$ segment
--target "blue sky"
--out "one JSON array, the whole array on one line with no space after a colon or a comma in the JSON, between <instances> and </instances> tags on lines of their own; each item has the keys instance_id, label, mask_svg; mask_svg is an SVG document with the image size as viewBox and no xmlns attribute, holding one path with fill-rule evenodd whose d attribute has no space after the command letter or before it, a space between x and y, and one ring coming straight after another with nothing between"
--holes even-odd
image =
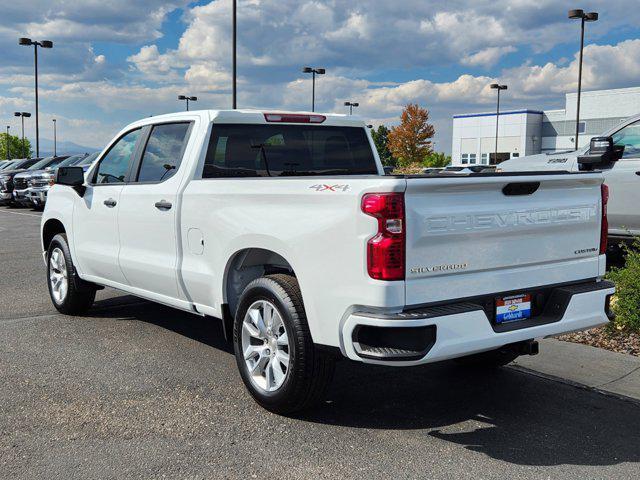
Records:
<instances>
[{"instance_id":1,"label":"blue sky","mask_svg":"<svg viewBox=\"0 0 640 480\"><path fill-rule=\"evenodd\" d=\"M239 0L239 107L305 109L310 108L310 79L299 71L304 64L325 67L328 74L318 79L317 110L344 112L344 100L358 101L362 105L356 112L372 124L395 124L404 105L412 101L429 108L436 130L437 149L450 151L451 116L458 113L493 110L495 98L487 86L495 80L510 85L504 100L505 108L563 108L565 93L576 89L579 24L566 18L567 10L576 3L553 0L472 0L390 2L385 0ZM141 117L183 109L177 94L197 95L199 108L228 108L230 104L230 40L231 0L190 2L186 0L29 0L11 3L3 0L0 24L0 114L16 133L20 125L13 115L16 110L33 112L33 53L17 44L18 36L54 40L54 49L40 52L41 137L51 138L51 118L57 118L60 139L99 149L125 124ZM601 20L587 26L584 82L586 90L640 85L640 11L635 0L586 1L581 8L599 11ZM33 119L27 121L27 135L33 138Z\"/></svg>"}]
</instances>

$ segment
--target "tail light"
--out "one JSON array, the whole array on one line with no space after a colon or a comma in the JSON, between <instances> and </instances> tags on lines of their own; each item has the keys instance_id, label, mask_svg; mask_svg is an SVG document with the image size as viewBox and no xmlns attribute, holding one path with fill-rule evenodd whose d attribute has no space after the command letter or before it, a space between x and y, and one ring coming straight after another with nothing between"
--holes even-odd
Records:
<instances>
[{"instance_id":1,"label":"tail light","mask_svg":"<svg viewBox=\"0 0 640 480\"><path fill-rule=\"evenodd\" d=\"M267 122L274 123L313 123L317 124L322 123L326 120L326 117L322 115L312 114L302 114L280 113L263 113L264 117Z\"/></svg>"},{"instance_id":2,"label":"tail light","mask_svg":"<svg viewBox=\"0 0 640 480\"><path fill-rule=\"evenodd\" d=\"M602 210L601 226L600 247L600 254L605 254L607 249L608 237L608 228L607 207L609 196L609 187L605 184L601 184Z\"/></svg>"},{"instance_id":3,"label":"tail light","mask_svg":"<svg viewBox=\"0 0 640 480\"><path fill-rule=\"evenodd\" d=\"M405 276L405 222L404 193L377 193L363 195L361 209L365 214L375 217L378 221L378 230L376 235L367 242L367 269L370 277L379 280L403 280Z\"/></svg>"}]
</instances>

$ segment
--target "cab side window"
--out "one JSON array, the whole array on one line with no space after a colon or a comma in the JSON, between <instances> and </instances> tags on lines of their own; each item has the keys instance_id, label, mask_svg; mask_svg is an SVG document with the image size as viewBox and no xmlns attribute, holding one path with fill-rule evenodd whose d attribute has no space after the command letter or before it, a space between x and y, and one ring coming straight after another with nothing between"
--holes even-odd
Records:
<instances>
[{"instance_id":1,"label":"cab side window","mask_svg":"<svg viewBox=\"0 0 640 480\"><path fill-rule=\"evenodd\" d=\"M175 123L171 124L162 124L154 126L149 136L142 159L137 179L138 182L160 182L172 177L180 166L190 124L188 123Z\"/></svg>"},{"instance_id":2,"label":"cab side window","mask_svg":"<svg viewBox=\"0 0 640 480\"><path fill-rule=\"evenodd\" d=\"M625 127L617 132L612 136L614 144L625 147L622 159L629 158L640 158L640 121L638 121Z\"/></svg>"},{"instance_id":3,"label":"cab side window","mask_svg":"<svg viewBox=\"0 0 640 480\"><path fill-rule=\"evenodd\" d=\"M131 159L135 151L136 146L141 133L141 129L137 129L127 133L117 141L99 163L94 179L94 184L100 184L123 183L127 175Z\"/></svg>"}]
</instances>

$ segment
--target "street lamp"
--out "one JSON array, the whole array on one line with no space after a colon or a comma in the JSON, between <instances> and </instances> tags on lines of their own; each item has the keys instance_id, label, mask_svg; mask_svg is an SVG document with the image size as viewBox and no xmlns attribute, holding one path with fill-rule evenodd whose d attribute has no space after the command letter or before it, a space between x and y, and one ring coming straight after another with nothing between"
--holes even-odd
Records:
<instances>
[{"instance_id":1,"label":"street lamp","mask_svg":"<svg viewBox=\"0 0 640 480\"><path fill-rule=\"evenodd\" d=\"M57 121L54 117L54 119L52 119L54 132L54 149L53 156L56 157L57 155Z\"/></svg>"},{"instance_id":2,"label":"street lamp","mask_svg":"<svg viewBox=\"0 0 640 480\"><path fill-rule=\"evenodd\" d=\"M35 108L36 130L36 157L39 157L39 121L38 98L38 59L37 54L38 50L38 46L49 49L53 47L53 42L48 40L38 41L34 41L29 38L24 38L19 38L19 45L26 46L34 46L34 56L35 78Z\"/></svg>"},{"instance_id":3,"label":"street lamp","mask_svg":"<svg viewBox=\"0 0 640 480\"><path fill-rule=\"evenodd\" d=\"M21 129L22 139L23 153L25 157L29 155L28 154L25 143L24 128L24 117L28 118L32 115L28 112L14 112L14 116L17 117L21 117Z\"/></svg>"},{"instance_id":4,"label":"street lamp","mask_svg":"<svg viewBox=\"0 0 640 480\"><path fill-rule=\"evenodd\" d=\"M353 113L353 108L355 107L359 107L359 103L357 102L353 102L347 101L343 103L345 104L344 105L349 107L350 115L354 114Z\"/></svg>"},{"instance_id":5,"label":"street lamp","mask_svg":"<svg viewBox=\"0 0 640 480\"><path fill-rule=\"evenodd\" d=\"M8 124L6 127L6 154L7 160L10 160L10 142L9 133L10 127Z\"/></svg>"},{"instance_id":6,"label":"street lamp","mask_svg":"<svg viewBox=\"0 0 640 480\"><path fill-rule=\"evenodd\" d=\"M583 58L584 40L585 22L593 22L597 21L599 16L597 12L586 13L581 9L577 9L568 11L568 18L573 19L581 19L581 38L579 58L578 88L577 99L575 145L576 151L579 147L578 145L579 129L580 108L581 92L582 72Z\"/></svg>"},{"instance_id":7,"label":"street lamp","mask_svg":"<svg viewBox=\"0 0 640 480\"><path fill-rule=\"evenodd\" d=\"M185 100L186 102L186 111L189 111L189 101L197 101L197 97L195 96L191 96L179 95L178 98L178 100Z\"/></svg>"},{"instance_id":8,"label":"street lamp","mask_svg":"<svg viewBox=\"0 0 640 480\"><path fill-rule=\"evenodd\" d=\"M326 72L325 68L320 68L304 67L302 71L304 73L312 73L312 107L311 111L314 112L315 110L315 78L316 74L321 75L325 74Z\"/></svg>"},{"instance_id":9,"label":"street lamp","mask_svg":"<svg viewBox=\"0 0 640 480\"><path fill-rule=\"evenodd\" d=\"M495 146L495 154L494 161L496 165L498 161L498 129L499 123L500 101L500 90L507 90L507 85L502 85L495 83L497 84L491 84L490 87L492 89L497 89L497 99L496 122Z\"/></svg>"},{"instance_id":10,"label":"street lamp","mask_svg":"<svg viewBox=\"0 0 640 480\"><path fill-rule=\"evenodd\" d=\"M237 0L233 0L232 5L232 107L234 110L237 109Z\"/></svg>"}]
</instances>

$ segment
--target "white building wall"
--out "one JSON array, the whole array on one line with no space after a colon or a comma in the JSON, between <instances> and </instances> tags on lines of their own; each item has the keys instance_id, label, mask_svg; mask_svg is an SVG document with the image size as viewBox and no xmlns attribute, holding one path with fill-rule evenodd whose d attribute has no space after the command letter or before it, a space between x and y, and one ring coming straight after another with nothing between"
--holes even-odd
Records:
<instances>
[{"instance_id":1,"label":"white building wall","mask_svg":"<svg viewBox=\"0 0 640 480\"><path fill-rule=\"evenodd\" d=\"M471 155L475 155L475 163L479 164L484 160L488 163L490 154L495 152L496 120L496 113L482 113L456 116L453 122L452 165L461 165L464 154L468 155L471 164ZM524 111L501 111L498 126L498 153L508 153L513 156L523 156L531 153L536 141L539 145L541 117L542 112ZM538 135L537 139L533 142L530 135Z\"/></svg>"},{"instance_id":2,"label":"white building wall","mask_svg":"<svg viewBox=\"0 0 640 480\"><path fill-rule=\"evenodd\" d=\"M574 149L576 106L577 93L568 93L565 98L565 108L541 112L526 110L501 112L500 119L498 151L523 156L548 151ZM582 92L580 121L584 123L584 133L579 134L579 147L587 145L592 137L599 135L614 127L628 117L640 113L640 87ZM452 160L453 165L460 165L462 153L461 146L462 138L476 144L475 153L479 163L482 153L493 152L495 148L495 113L481 113L479 114L457 115L453 117Z\"/></svg>"},{"instance_id":3,"label":"white building wall","mask_svg":"<svg viewBox=\"0 0 640 480\"><path fill-rule=\"evenodd\" d=\"M586 146L592 137L603 133L625 119L640 112L640 87L633 87L629 88L581 92L580 122L584 122L585 132L579 134L579 147ZM543 151L574 149L575 126L577 103L577 92L565 94L565 110L546 111L543 122L552 124L553 128L543 124Z\"/></svg>"}]
</instances>

